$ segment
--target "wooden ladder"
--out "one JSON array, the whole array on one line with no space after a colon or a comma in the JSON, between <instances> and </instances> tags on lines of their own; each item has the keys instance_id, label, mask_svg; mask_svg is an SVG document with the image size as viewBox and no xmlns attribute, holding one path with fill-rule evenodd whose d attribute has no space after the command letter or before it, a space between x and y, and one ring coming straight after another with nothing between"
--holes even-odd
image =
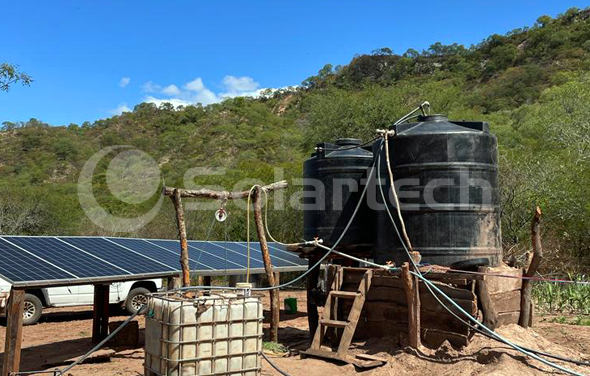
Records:
<instances>
[{"instance_id":1,"label":"wooden ladder","mask_svg":"<svg viewBox=\"0 0 590 376\"><path fill-rule=\"evenodd\" d=\"M343 267L336 273L331 290L328 295L322 316L310 347L305 353L307 355L337 360L352 363L352 359L348 355L348 349L350 345L358 323L371 283L373 272L371 269L352 268ZM336 351L329 351L322 348L325 335L329 328L334 328L337 334L339 329L343 329L341 337ZM363 271L364 273L356 292L350 291L341 291L345 273L358 273ZM352 307L346 320L342 320L338 319L338 301L341 299L353 299Z\"/></svg>"}]
</instances>

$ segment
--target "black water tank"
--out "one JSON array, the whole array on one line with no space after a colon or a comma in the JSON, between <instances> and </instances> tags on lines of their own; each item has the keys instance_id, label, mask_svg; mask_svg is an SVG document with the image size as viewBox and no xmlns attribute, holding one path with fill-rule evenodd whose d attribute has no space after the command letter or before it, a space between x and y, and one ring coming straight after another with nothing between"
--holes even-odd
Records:
<instances>
[{"instance_id":1,"label":"black water tank","mask_svg":"<svg viewBox=\"0 0 590 376\"><path fill-rule=\"evenodd\" d=\"M372 165L373 153L360 147L360 139L338 139L335 143L321 143L317 145L316 152L309 159L304 162L304 236L305 240L312 240L315 236L324 240L324 245L331 246L341 234L353 213L362 193L368 168ZM373 234L368 224L372 219L365 204L363 203L353 223L339 245L351 245L372 243Z\"/></svg>"},{"instance_id":2,"label":"black water tank","mask_svg":"<svg viewBox=\"0 0 590 376\"><path fill-rule=\"evenodd\" d=\"M413 248L421 254L423 263L443 265L498 265L501 260L500 201L498 182L498 155L496 137L489 133L489 124L482 122L467 122L449 121L445 115L420 116L416 123L404 123L394 126L395 136L389 141L389 150L395 183L400 196L402 216ZM385 210L377 210L377 218L374 257L377 263L393 261L398 265L407 260L407 256L392 226L390 218ZM381 149L380 172L386 194L391 192L385 160L385 150ZM391 194L387 200L393 215L397 219Z\"/></svg>"}]
</instances>

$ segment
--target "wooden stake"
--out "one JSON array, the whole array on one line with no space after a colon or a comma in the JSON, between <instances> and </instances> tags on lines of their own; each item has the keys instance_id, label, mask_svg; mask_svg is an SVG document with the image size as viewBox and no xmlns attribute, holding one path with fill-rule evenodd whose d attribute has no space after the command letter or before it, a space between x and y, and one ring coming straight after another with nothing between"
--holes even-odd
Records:
<instances>
[{"instance_id":1,"label":"wooden stake","mask_svg":"<svg viewBox=\"0 0 590 376\"><path fill-rule=\"evenodd\" d=\"M92 341L93 345L98 343L108 336L109 308L109 293L110 285L106 284L96 284L94 287L94 296L93 319Z\"/></svg>"},{"instance_id":2,"label":"wooden stake","mask_svg":"<svg viewBox=\"0 0 590 376\"><path fill-rule=\"evenodd\" d=\"M477 297L481 305L483 316L483 324L491 330L495 330L498 325L498 315L496 311L489 292L487 282L484 277L484 280L477 280L476 283L477 293Z\"/></svg>"},{"instance_id":3,"label":"wooden stake","mask_svg":"<svg viewBox=\"0 0 590 376\"><path fill-rule=\"evenodd\" d=\"M5 336L5 347L2 371L2 376L8 376L13 372L18 372L20 367L22 336L22 330L23 314L25 295L25 290L20 290L12 289L10 295L7 311L7 326Z\"/></svg>"},{"instance_id":4,"label":"wooden stake","mask_svg":"<svg viewBox=\"0 0 590 376\"><path fill-rule=\"evenodd\" d=\"M537 205L531 225L531 237L533 253L530 264L524 275L526 277L534 277L543 258L542 246L539 231L540 224L542 213L541 209ZM524 279L522 284L521 303L521 314L519 320L519 325L525 328L532 326L531 294L532 294L533 281L529 279Z\"/></svg>"},{"instance_id":5,"label":"wooden stake","mask_svg":"<svg viewBox=\"0 0 590 376\"><path fill-rule=\"evenodd\" d=\"M408 327L409 343L410 347L417 349L421 346L420 334L421 332L420 327L420 307L419 286L417 278L410 273L410 267L408 261L402 265L402 272L401 276L403 281L407 299L408 311Z\"/></svg>"},{"instance_id":6,"label":"wooden stake","mask_svg":"<svg viewBox=\"0 0 590 376\"><path fill-rule=\"evenodd\" d=\"M307 308L308 322L310 337L313 338L318 326L319 322L318 303L317 305L318 286L320 274L320 267L317 267L310 272L307 276L306 282L307 296ZM319 258L315 255L311 255L308 259L309 269L318 262ZM336 273L336 267L330 269L334 271L334 276ZM331 286L330 282L327 286Z\"/></svg>"},{"instance_id":7,"label":"wooden stake","mask_svg":"<svg viewBox=\"0 0 590 376\"><path fill-rule=\"evenodd\" d=\"M276 286L272 265L268 249L263 221L262 217L261 202L262 187L257 187L254 191L253 204L253 208L257 232L260 243L265 269L270 287L271 286ZM279 310L279 295L277 290L273 289L270 290L271 310L271 321L270 340L274 342L278 342Z\"/></svg>"},{"instance_id":8,"label":"wooden stake","mask_svg":"<svg viewBox=\"0 0 590 376\"><path fill-rule=\"evenodd\" d=\"M181 194L179 189L174 189L173 194L171 196L175 209L180 242L181 252L180 262L182 270L182 283L183 287L189 287L191 283L190 282L190 277L189 258L187 238L186 232L186 228L184 216L184 210L182 204Z\"/></svg>"}]
</instances>

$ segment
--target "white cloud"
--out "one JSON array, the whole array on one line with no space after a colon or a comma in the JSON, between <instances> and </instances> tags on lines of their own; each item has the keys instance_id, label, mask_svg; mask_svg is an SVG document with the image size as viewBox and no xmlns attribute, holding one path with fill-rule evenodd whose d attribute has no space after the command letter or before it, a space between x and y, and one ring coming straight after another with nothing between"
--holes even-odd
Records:
<instances>
[{"instance_id":1,"label":"white cloud","mask_svg":"<svg viewBox=\"0 0 590 376\"><path fill-rule=\"evenodd\" d=\"M228 92L250 92L254 91L259 88L260 84L256 82L250 77L246 76L242 77L237 77L230 75L226 75L223 79L223 84L225 85Z\"/></svg>"},{"instance_id":2,"label":"white cloud","mask_svg":"<svg viewBox=\"0 0 590 376\"><path fill-rule=\"evenodd\" d=\"M128 77L122 77L119 82L119 86L121 87L125 87L130 83L131 79Z\"/></svg>"},{"instance_id":3,"label":"white cloud","mask_svg":"<svg viewBox=\"0 0 590 376\"><path fill-rule=\"evenodd\" d=\"M162 93L167 95L174 96L181 94L181 92L179 88L176 85L172 84L167 86L162 89Z\"/></svg>"},{"instance_id":4,"label":"white cloud","mask_svg":"<svg viewBox=\"0 0 590 376\"><path fill-rule=\"evenodd\" d=\"M124 112L131 112L132 110L128 107L126 103L122 103L115 109L113 109L109 111L111 114L116 115L120 115Z\"/></svg>"},{"instance_id":5,"label":"white cloud","mask_svg":"<svg viewBox=\"0 0 590 376\"><path fill-rule=\"evenodd\" d=\"M148 81L144 83L141 88L143 92L149 93L153 93L158 92L163 88L159 85L154 84L152 81Z\"/></svg>"},{"instance_id":6,"label":"white cloud","mask_svg":"<svg viewBox=\"0 0 590 376\"><path fill-rule=\"evenodd\" d=\"M176 107L179 106L187 106L192 104L191 102L180 99L174 98L156 98L152 96L147 96L144 100L144 102L149 103L153 103L159 106L164 103L169 103Z\"/></svg>"},{"instance_id":7,"label":"white cloud","mask_svg":"<svg viewBox=\"0 0 590 376\"><path fill-rule=\"evenodd\" d=\"M191 81L184 85L184 87L186 90L199 92L200 91L204 90L205 87L201 78L199 77Z\"/></svg>"},{"instance_id":8,"label":"white cloud","mask_svg":"<svg viewBox=\"0 0 590 376\"><path fill-rule=\"evenodd\" d=\"M203 105L207 105L220 102L227 98L231 98L244 96L249 97L258 97L265 88L261 88L259 83L249 76L238 77L230 75L226 75L222 80L222 90L216 93L206 87L201 77L198 77L182 85L171 84L165 87L154 83L150 81L145 82L142 86L142 91L151 94L144 97L144 102L153 103L157 105L168 102L175 106L186 106L200 103Z\"/></svg>"}]
</instances>

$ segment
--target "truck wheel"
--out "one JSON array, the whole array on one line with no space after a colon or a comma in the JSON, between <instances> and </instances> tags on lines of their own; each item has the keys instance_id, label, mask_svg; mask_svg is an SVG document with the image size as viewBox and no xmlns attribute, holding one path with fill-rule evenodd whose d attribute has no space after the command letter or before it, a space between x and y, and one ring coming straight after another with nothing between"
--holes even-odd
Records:
<instances>
[{"instance_id":1,"label":"truck wheel","mask_svg":"<svg viewBox=\"0 0 590 376\"><path fill-rule=\"evenodd\" d=\"M40 299L36 296L32 294L25 294L25 297L23 313L23 325L31 325L36 323L40 319L42 312L42 303Z\"/></svg>"},{"instance_id":2,"label":"truck wheel","mask_svg":"<svg viewBox=\"0 0 590 376\"><path fill-rule=\"evenodd\" d=\"M147 289L142 287L138 287L131 290L126 300L125 305L126 310L129 314L133 314L137 312L140 308L148 303L148 296L152 293Z\"/></svg>"}]
</instances>

